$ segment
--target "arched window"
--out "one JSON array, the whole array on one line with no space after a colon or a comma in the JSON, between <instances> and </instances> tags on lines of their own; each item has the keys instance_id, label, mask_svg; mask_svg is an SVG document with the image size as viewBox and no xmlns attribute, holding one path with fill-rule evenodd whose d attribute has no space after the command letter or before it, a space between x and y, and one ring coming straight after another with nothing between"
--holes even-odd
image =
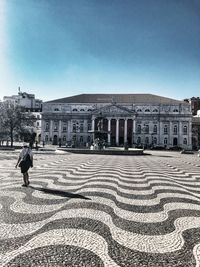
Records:
<instances>
[{"instance_id":1,"label":"arched window","mask_svg":"<svg viewBox=\"0 0 200 267\"><path fill-rule=\"evenodd\" d=\"M75 141L76 141L76 135L73 135L72 140Z\"/></svg>"},{"instance_id":2,"label":"arched window","mask_svg":"<svg viewBox=\"0 0 200 267\"><path fill-rule=\"evenodd\" d=\"M83 136L80 136L80 143L83 143Z\"/></svg>"},{"instance_id":3,"label":"arched window","mask_svg":"<svg viewBox=\"0 0 200 267\"><path fill-rule=\"evenodd\" d=\"M164 145L167 145L168 141L168 140L165 136L164 141Z\"/></svg>"},{"instance_id":4,"label":"arched window","mask_svg":"<svg viewBox=\"0 0 200 267\"><path fill-rule=\"evenodd\" d=\"M177 135L178 129L177 125L174 125L173 132L174 135Z\"/></svg>"},{"instance_id":5,"label":"arched window","mask_svg":"<svg viewBox=\"0 0 200 267\"><path fill-rule=\"evenodd\" d=\"M145 137L145 144L147 144L148 146L149 142L149 137Z\"/></svg>"},{"instance_id":6,"label":"arched window","mask_svg":"<svg viewBox=\"0 0 200 267\"><path fill-rule=\"evenodd\" d=\"M150 112L150 109L145 109L145 112Z\"/></svg>"},{"instance_id":7,"label":"arched window","mask_svg":"<svg viewBox=\"0 0 200 267\"><path fill-rule=\"evenodd\" d=\"M153 133L157 134L157 125L154 125L153 129Z\"/></svg>"},{"instance_id":8,"label":"arched window","mask_svg":"<svg viewBox=\"0 0 200 267\"><path fill-rule=\"evenodd\" d=\"M141 125L137 125L137 133L140 134L141 132Z\"/></svg>"},{"instance_id":9,"label":"arched window","mask_svg":"<svg viewBox=\"0 0 200 267\"><path fill-rule=\"evenodd\" d=\"M48 142L48 135L45 136L45 141Z\"/></svg>"},{"instance_id":10,"label":"arched window","mask_svg":"<svg viewBox=\"0 0 200 267\"><path fill-rule=\"evenodd\" d=\"M142 112L142 110L140 109L138 109L137 112Z\"/></svg>"},{"instance_id":11,"label":"arched window","mask_svg":"<svg viewBox=\"0 0 200 267\"><path fill-rule=\"evenodd\" d=\"M183 129L183 134L186 135L187 133L187 126L184 126Z\"/></svg>"},{"instance_id":12,"label":"arched window","mask_svg":"<svg viewBox=\"0 0 200 267\"><path fill-rule=\"evenodd\" d=\"M77 112L78 111L75 107L72 111Z\"/></svg>"},{"instance_id":13,"label":"arched window","mask_svg":"<svg viewBox=\"0 0 200 267\"><path fill-rule=\"evenodd\" d=\"M153 112L158 112L158 109L154 109Z\"/></svg>"},{"instance_id":14,"label":"arched window","mask_svg":"<svg viewBox=\"0 0 200 267\"><path fill-rule=\"evenodd\" d=\"M141 137L138 137L137 140L137 144L141 144Z\"/></svg>"},{"instance_id":15,"label":"arched window","mask_svg":"<svg viewBox=\"0 0 200 267\"><path fill-rule=\"evenodd\" d=\"M183 140L183 144L186 145L187 145L187 138L184 138Z\"/></svg>"},{"instance_id":16,"label":"arched window","mask_svg":"<svg viewBox=\"0 0 200 267\"><path fill-rule=\"evenodd\" d=\"M54 111L59 111L59 109L57 108L55 108Z\"/></svg>"},{"instance_id":17,"label":"arched window","mask_svg":"<svg viewBox=\"0 0 200 267\"><path fill-rule=\"evenodd\" d=\"M66 140L66 136L64 134L63 139L64 143Z\"/></svg>"},{"instance_id":18,"label":"arched window","mask_svg":"<svg viewBox=\"0 0 200 267\"><path fill-rule=\"evenodd\" d=\"M88 111L92 111L92 109L88 109Z\"/></svg>"},{"instance_id":19,"label":"arched window","mask_svg":"<svg viewBox=\"0 0 200 267\"><path fill-rule=\"evenodd\" d=\"M80 109L80 111L86 111L84 109Z\"/></svg>"},{"instance_id":20,"label":"arched window","mask_svg":"<svg viewBox=\"0 0 200 267\"><path fill-rule=\"evenodd\" d=\"M164 125L164 134L167 134L168 133L168 129L167 125Z\"/></svg>"},{"instance_id":21,"label":"arched window","mask_svg":"<svg viewBox=\"0 0 200 267\"><path fill-rule=\"evenodd\" d=\"M87 138L87 142L90 143L91 141L91 137L89 135Z\"/></svg>"},{"instance_id":22,"label":"arched window","mask_svg":"<svg viewBox=\"0 0 200 267\"><path fill-rule=\"evenodd\" d=\"M173 112L178 112L178 109L174 109Z\"/></svg>"}]
</instances>

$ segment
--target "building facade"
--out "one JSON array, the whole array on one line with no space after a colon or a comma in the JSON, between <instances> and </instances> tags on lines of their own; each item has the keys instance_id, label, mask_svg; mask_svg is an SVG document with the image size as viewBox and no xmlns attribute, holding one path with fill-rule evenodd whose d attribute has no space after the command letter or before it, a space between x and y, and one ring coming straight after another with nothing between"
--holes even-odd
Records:
<instances>
[{"instance_id":1,"label":"building facade","mask_svg":"<svg viewBox=\"0 0 200 267\"><path fill-rule=\"evenodd\" d=\"M124 146L127 142L130 147L143 146L156 146L169 148L172 147L179 147L185 149L192 149L192 117L190 104L186 102L149 94L82 94L46 102L43 104L42 119L42 140L47 143L64 145L68 142L74 143L77 147L81 147L90 144L94 141L95 136L94 132L98 127L99 118L101 118L102 128L105 132L105 142L110 146Z\"/></svg>"},{"instance_id":2,"label":"building facade","mask_svg":"<svg viewBox=\"0 0 200 267\"><path fill-rule=\"evenodd\" d=\"M30 94L25 92L22 92L19 87L18 90L18 95L6 96L3 97L3 101L6 101L11 103L15 106L19 106L22 107L25 112L30 112L36 119L36 120L32 129L31 130L32 132L36 134L36 139L39 143L41 140L41 119L42 105L43 101L39 99L36 99L34 94Z\"/></svg>"},{"instance_id":3,"label":"building facade","mask_svg":"<svg viewBox=\"0 0 200 267\"><path fill-rule=\"evenodd\" d=\"M192 145L193 149L198 150L196 149L200 149L200 110L198 110L197 113L197 115L193 116L192 121Z\"/></svg>"},{"instance_id":4,"label":"building facade","mask_svg":"<svg viewBox=\"0 0 200 267\"><path fill-rule=\"evenodd\" d=\"M191 107L192 115L195 115L193 116L197 115L197 111L200 110L200 98L198 97L193 97L191 98L183 100L189 103L190 103Z\"/></svg>"},{"instance_id":5,"label":"building facade","mask_svg":"<svg viewBox=\"0 0 200 267\"><path fill-rule=\"evenodd\" d=\"M24 107L25 111L30 112L41 112L42 110L42 100L38 99L36 99L34 94L30 94L25 92L21 92L19 87L18 91L19 90L17 95L8 96L4 96L3 99L3 101L8 101L14 105L21 106L19 107Z\"/></svg>"}]
</instances>

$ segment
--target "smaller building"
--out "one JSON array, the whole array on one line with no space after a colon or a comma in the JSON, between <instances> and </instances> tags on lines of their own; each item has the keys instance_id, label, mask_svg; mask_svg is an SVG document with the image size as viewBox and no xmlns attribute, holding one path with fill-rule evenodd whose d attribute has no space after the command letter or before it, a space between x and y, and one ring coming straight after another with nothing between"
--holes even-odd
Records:
<instances>
[{"instance_id":1,"label":"smaller building","mask_svg":"<svg viewBox=\"0 0 200 267\"><path fill-rule=\"evenodd\" d=\"M193 149L200 149L200 110L198 110L197 113L197 115L193 116L192 121L192 145Z\"/></svg>"},{"instance_id":2,"label":"smaller building","mask_svg":"<svg viewBox=\"0 0 200 267\"><path fill-rule=\"evenodd\" d=\"M200 110L200 97L191 97L193 98L185 99L184 100L184 101L189 103L190 105L191 103L191 108L192 114L193 116L197 115L197 111Z\"/></svg>"},{"instance_id":3,"label":"smaller building","mask_svg":"<svg viewBox=\"0 0 200 267\"><path fill-rule=\"evenodd\" d=\"M24 92L21 91L19 86L18 91L18 95L6 96L3 97L3 101L6 101L11 103L15 106L19 106L22 107L25 112L29 112L33 115L35 116L36 120L34 124L34 126L31 130L32 132L36 134L36 141L39 142L41 141L41 119L42 105L43 101L35 98L35 94L31 94Z\"/></svg>"},{"instance_id":4,"label":"smaller building","mask_svg":"<svg viewBox=\"0 0 200 267\"><path fill-rule=\"evenodd\" d=\"M20 87L19 88L18 95L6 96L3 97L3 101L8 101L14 105L19 105L17 106L24 107L26 112L42 112L42 100L38 99L36 99L34 94L30 94L25 92L21 92Z\"/></svg>"}]
</instances>

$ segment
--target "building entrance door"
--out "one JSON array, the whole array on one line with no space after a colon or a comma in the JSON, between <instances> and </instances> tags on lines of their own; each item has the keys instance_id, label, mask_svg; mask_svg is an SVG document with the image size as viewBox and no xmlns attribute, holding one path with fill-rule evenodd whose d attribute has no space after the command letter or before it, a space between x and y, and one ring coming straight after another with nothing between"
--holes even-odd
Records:
<instances>
[{"instance_id":1,"label":"building entrance door","mask_svg":"<svg viewBox=\"0 0 200 267\"><path fill-rule=\"evenodd\" d=\"M58 143L58 139L57 135L54 135L53 140L53 145L57 145Z\"/></svg>"},{"instance_id":2,"label":"building entrance door","mask_svg":"<svg viewBox=\"0 0 200 267\"><path fill-rule=\"evenodd\" d=\"M175 137L173 140L173 146L177 146L178 142L177 138Z\"/></svg>"}]
</instances>

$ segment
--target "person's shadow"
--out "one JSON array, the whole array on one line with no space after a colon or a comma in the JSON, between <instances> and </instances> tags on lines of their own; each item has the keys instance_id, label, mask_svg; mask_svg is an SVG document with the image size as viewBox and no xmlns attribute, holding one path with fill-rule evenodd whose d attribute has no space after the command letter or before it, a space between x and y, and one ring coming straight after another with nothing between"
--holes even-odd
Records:
<instances>
[{"instance_id":1,"label":"person's shadow","mask_svg":"<svg viewBox=\"0 0 200 267\"><path fill-rule=\"evenodd\" d=\"M33 188L32 189L40 191L45 193L50 194L56 195L69 198L76 198L88 200L92 200L91 199L86 197L79 194L76 194L64 191L54 189L46 188L42 188L31 186L29 186L29 188Z\"/></svg>"}]
</instances>

